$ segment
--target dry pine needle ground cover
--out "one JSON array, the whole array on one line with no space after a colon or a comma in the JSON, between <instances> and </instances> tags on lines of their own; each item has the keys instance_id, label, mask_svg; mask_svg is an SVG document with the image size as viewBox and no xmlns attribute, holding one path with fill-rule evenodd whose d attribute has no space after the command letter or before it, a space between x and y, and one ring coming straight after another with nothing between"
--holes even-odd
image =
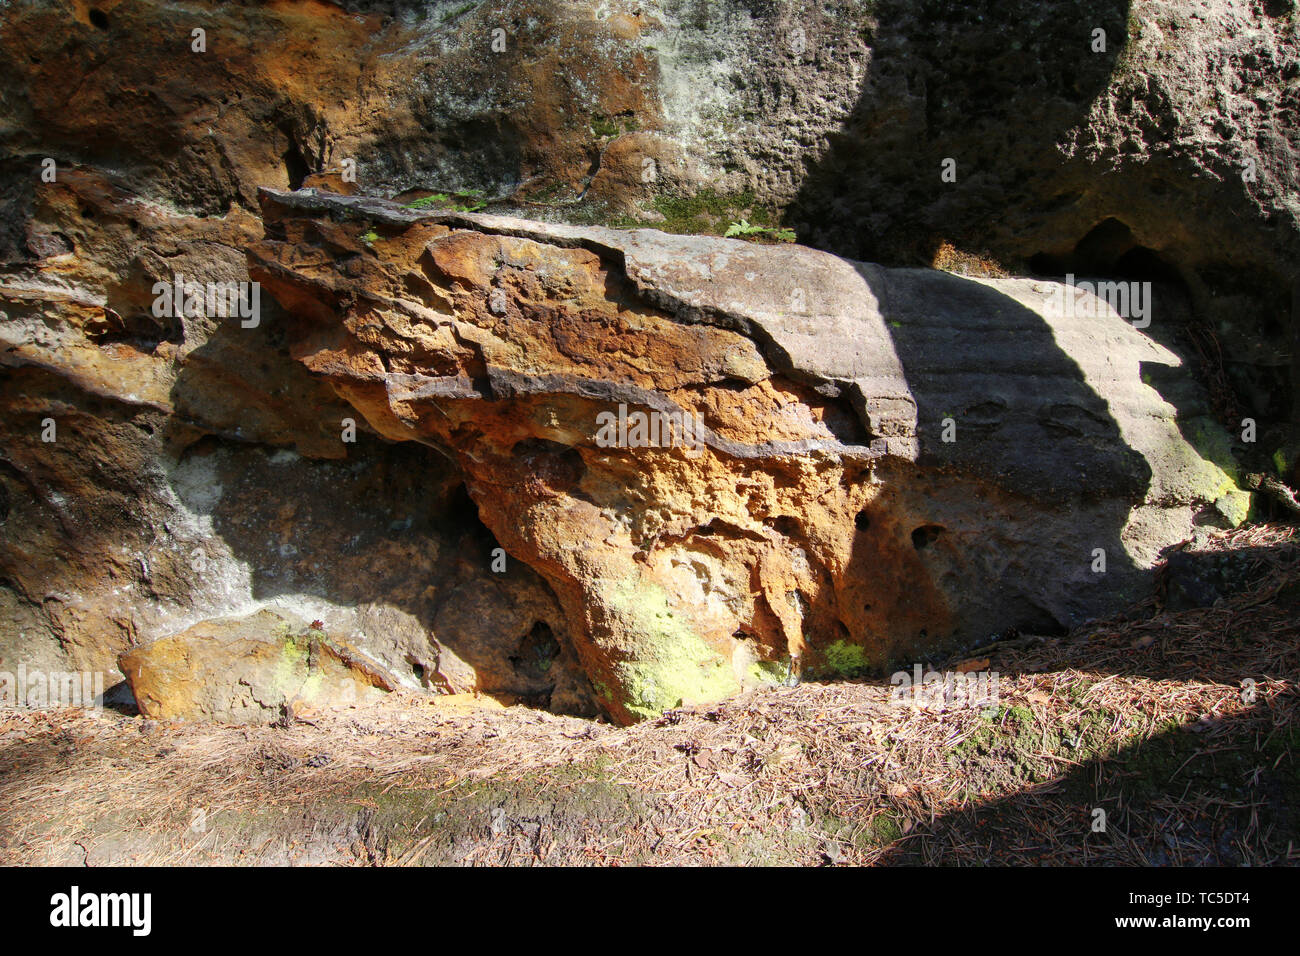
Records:
<instances>
[{"instance_id":1,"label":"dry pine needle ground cover","mask_svg":"<svg viewBox=\"0 0 1300 956\"><path fill-rule=\"evenodd\" d=\"M1156 600L1058 639L1014 635L946 667L999 671L999 701L991 706L940 711L896 704L883 680L804 685L757 691L713 707L680 710L628 729L483 701L392 695L377 705L302 716L285 727L248 728L157 723L108 711L0 711L0 863L341 863L374 865L467 864L989 864L1293 864L1300 860L1300 738L1295 723L1300 652L1300 544L1291 528L1259 526L1214 537L1197 557L1211 564L1226 557L1241 584L1212 607L1173 612Z\"/></svg>"}]
</instances>

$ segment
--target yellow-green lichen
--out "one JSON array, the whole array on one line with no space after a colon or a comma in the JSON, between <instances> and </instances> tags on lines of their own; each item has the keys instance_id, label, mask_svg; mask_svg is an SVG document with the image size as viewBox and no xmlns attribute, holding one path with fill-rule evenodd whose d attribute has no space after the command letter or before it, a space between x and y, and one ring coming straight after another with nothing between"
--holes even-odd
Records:
<instances>
[{"instance_id":1,"label":"yellow-green lichen","mask_svg":"<svg viewBox=\"0 0 1300 956\"><path fill-rule=\"evenodd\" d=\"M292 696L307 674L310 654L309 642L301 635L295 634L288 631L280 637L280 653L275 662L272 678L272 686L276 692L288 697Z\"/></svg>"},{"instance_id":2,"label":"yellow-green lichen","mask_svg":"<svg viewBox=\"0 0 1300 956\"><path fill-rule=\"evenodd\" d=\"M1239 490L1235 488L1218 497L1214 502L1215 509L1234 527L1238 527L1247 520L1253 503L1253 495L1249 492Z\"/></svg>"},{"instance_id":3,"label":"yellow-green lichen","mask_svg":"<svg viewBox=\"0 0 1300 956\"><path fill-rule=\"evenodd\" d=\"M672 610L667 593L657 585L631 579L611 589L607 596L608 605L624 626L633 657L618 664L615 669L622 687L623 705L633 715L643 718L654 717L669 709L687 704L715 702L741 691L729 662L717 653Z\"/></svg>"},{"instance_id":4,"label":"yellow-green lichen","mask_svg":"<svg viewBox=\"0 0 1300 956\"><path fill-rule=\"evenodd\" d=\"M1246 520L1250 512L1253 496L1239 487L1240 469L1234 457L1227 432L1213 420L1204 416L1180 421L1181 439L1170 443L1160 451L1166 458L1162 473L1187 476L1185 488L1196 499L1212 502L1217 510L1235 527Z\"/></svg>"},{"instance_id":5,"label":"yellow-green lichen","mask_svg":"<svg viewBox=\"0 0 1300 956\"><path fill-rule=\"evenodd\" d=\"M1272 460L1279 478L1286 479L1290 471L1290 462L1285 448L1279 448L1273 453Z\"/></svg>"},{"instance_id":6,"label":"yellow-green lichen","mask_svg":"<svg viewBox=\"0 0 1300 956\"><path fill-rule=\"evenodd\" d=\"M761 684L782 684L786 681L790 668L788 664L771 661L758 661L751 664L747 671L750 678L755 682Z\"/></svg>"}]
</instances>

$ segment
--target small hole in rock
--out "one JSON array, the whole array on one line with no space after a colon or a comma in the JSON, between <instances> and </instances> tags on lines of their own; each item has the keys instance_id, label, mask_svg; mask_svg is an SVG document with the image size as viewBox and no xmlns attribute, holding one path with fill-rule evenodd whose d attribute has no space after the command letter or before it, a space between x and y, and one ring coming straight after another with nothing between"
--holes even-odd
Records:
<instances>
[{"instance_id":1,"label":"small hole in rock","mask_svg":"<svg viewBox=\"0 0 1300 956\"><path fill-rule=\"evenodd\" d=\"M798 520L791 516L782 515L777 517L771 522L771 526L778 532L784 536L789 537L802 537L802 529Z\"/></svg>"},{"instance_id":2,"label":"small hole in rock","mask_svg":"<svg viewBox=\"0 0 1300 956\"><path fill-rule=\"evenodd\" d=\"M870 516L864 511L859 511L855 517L855 527L860 531L865 531L869 529L871 524Z\"/></svg>"},{"instance_id":3,"label":"small hole in rock","mask_svg":"<svg viewBox=\"0 0 1300 956\"><path fill-rule=\"evenodd\" d=\"M914 548L918 550L922 550L938 539L944 530L941 526L933 525L925 525L917 528L913 531L911 537Z\"/></svg>"},{"instance_id":4,"label":"small hole in rock","mask_svg":"<svg viewBox=\"0 0 1300 956\"><path fill-rule=\"evenodd\" d=\"M543 621L537 621L526 635L521 640L516 653L508 658L516 670L526 669L540 676L548 672L561 650L559 643L548 624Z\"/></svg>"},{"instance_id":5,"label":"small hole in rock","mask_svg":"<svg viewBox=\"0 0 1300 956\"><path fill-rule=\"evenodd\" d=\"M109 26L108 16L102 10L91 8L88 15L90 23L97 28L101 30L107 30Z\"/></svg>"}]
</instances>

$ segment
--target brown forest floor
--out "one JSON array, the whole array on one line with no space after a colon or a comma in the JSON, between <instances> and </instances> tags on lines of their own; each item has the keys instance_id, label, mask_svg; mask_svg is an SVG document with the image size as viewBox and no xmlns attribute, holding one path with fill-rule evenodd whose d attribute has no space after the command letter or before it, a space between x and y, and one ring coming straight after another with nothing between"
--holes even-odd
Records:
<instances>
[{"instance_id":1,"label":"brown forest floor","mask_svg":"<svg viewBox=\"0 0 1300 956\"><path fill-rule=\"evenodd\" d=\"M285 728L163 724L109 711L0 711L0 862L23 864L347 863L372 865L469 864L1294 864L1300 861L1300 732L1295 723L1300 653L1300 541L1293 529L1259 526L1216 537L1197 560L1236 583L1215 607L1171 612L1155 600L1059 639L1016 636L949 666L997 670L1001 676L997 705L939 711L894 704L882 680L760 690L716 706L678 711L628 729L530 710L394 695L375 705L314 715ZM1098 808L1106 815L1105 831L1093 831Z\"/></svg>"}]
</instances>

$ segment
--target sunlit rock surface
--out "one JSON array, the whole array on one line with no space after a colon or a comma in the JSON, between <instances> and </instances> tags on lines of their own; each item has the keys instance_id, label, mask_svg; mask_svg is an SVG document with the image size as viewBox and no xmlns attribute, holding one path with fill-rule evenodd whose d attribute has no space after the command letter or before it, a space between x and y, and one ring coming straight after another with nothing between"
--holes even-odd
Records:
<instances>
[{"instance_id":1,"label":"sunlit rock surface","mask_svg":"<svg viewBox=\"0 0 1300 956\"><path fill-rule=\"evenodd\" d=\"M1110 611L1134 596L1158 551L1188 536L1195 519L1239 520L1246 498L1212 459L1227 442L1204 415L1185 418L1144 380L1144 368L1178 366L1178 359L1101 304L1089 314L1063 306L1062 285L1028 280L969 280L933 271L883 269L796 246L759 246L732 240L549 225L484 215L425 213L355 196L263 192L268 238L250 251L250 274L283 305L290 352L388 439L432 445L456 461L481 518L507 552L546 579L561 605L579 657L604 705L622 720L721 696L800 667L812 675L882 667L892 659L978 639L1007 626L1056 629ZM638 414L648 422L697 421L696 441L604 427Z\"/></svg>"}]
</instances>

